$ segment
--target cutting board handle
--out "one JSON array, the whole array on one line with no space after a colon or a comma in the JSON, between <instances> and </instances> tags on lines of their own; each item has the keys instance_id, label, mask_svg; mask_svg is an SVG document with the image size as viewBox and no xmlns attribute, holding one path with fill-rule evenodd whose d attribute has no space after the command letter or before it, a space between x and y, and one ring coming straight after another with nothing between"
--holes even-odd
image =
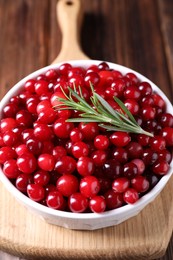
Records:
<instances>
[{"instance_id":1,"label":"cutting board handle","mask_svg":"<svg viewBox=\"0 0 173 260\"><path fill-rule=\"evenodd\" d=\"M83 15L81 0L59 0L57 3L56 11L57 15L57 20L59 24L62 35L62 44L60 52L58 56L54 61L53 63L69 60L84 59L88 59L88 58L83 52L80 45L80 32Z\"/></svg>"}]
</instances>

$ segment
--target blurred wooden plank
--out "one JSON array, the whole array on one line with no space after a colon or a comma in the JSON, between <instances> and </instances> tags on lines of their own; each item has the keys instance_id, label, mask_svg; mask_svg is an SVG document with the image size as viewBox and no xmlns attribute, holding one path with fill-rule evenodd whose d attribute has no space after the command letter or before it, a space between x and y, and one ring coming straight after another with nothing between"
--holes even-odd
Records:
<instances>
[{"instance_id":1,"label":"blurred wooden plank","mask_svg":"<svg viewBox=\"0 0 173 260\"><path fill-rule=\"evenodd\" d=\"M49 0L40 0L35 1L29 0L19 0L15 1L11 0L6 1L2 0L0 2L0 15L1 13L0 34L0 59L1 61L0 76L1 96L3 96L5 92L22 78L33 71L47 64L47 42L49 30L48 31L49 21Z\"/></svg>"},{"instance_id":2,"label":"blurred wooden plank","mask_svg":"<svg viewBox=\"0 0 173 260\"><path fill-rule=\"evenodd\" d=\"M170 77L171 84L170 87L170 91L172 91L172 98L173 96L173 1L171 0L159 0L158 3L160 18L161 28L163 41L165 52L166 57L167 61L167 65Z\"/></svg>"}]
</instances>

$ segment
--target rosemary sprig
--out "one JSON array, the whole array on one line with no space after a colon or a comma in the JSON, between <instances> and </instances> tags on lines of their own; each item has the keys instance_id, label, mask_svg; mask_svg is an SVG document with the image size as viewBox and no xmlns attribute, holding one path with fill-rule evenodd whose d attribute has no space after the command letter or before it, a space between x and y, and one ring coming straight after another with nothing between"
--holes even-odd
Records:
<instances>
[{"instance_id":1,"label":"rosemary sprig","mask_svg":"<svg viewBox=\"0 0 173 260\"><path fill-rule=\"evenodd\" d=\"M65 96L65 98L58 98L59 104L55 106L55 109L59 109L61 110L68 109L77 110L81 112L80 117L67 119L68 122L97 122L103 128L107 129L109 131L118 131L129 132L139 134L144 134L153 137L152 133L147 132L140 127L131 113L120 99L114 96L114 101L118 104L122 111L121 113L111 107L108 102L95 92L91 84L92 96L90 97L93 107L84 100L81 90L79 86L79 96L74 85L74 90L71 88L69 88L69 96L61 89ZM75 97L78 102L74 101Z\"/></svg>"}]
</instances>

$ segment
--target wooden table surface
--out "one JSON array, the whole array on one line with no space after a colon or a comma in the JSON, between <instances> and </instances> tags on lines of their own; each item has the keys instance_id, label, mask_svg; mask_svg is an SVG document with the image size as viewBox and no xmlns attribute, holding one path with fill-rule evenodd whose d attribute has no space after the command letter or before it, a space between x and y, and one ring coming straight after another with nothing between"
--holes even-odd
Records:
<instances>
[{"instance_id":1,"label":"wooden table surface","mask_svg":"<svg viewBox=\"0 0 173 260\"><path fill-rule=\"evenodd\" d=\"M81 32L81 44L84 51L91 59L105 60L124 65L133 69L148 77L160 87L171 100L173 99L173 0L167 0L88 0L83 1L84 15L84 19ZM0 93L1 97L17 82L26 75L37 69L45 66L51 63L60 51L61 45L61 33L57 24L55 8L57 0L0 0ZM173 237L172 237L164 257L159 260L169 260L173 259ZM0 260L19 260L19 257L14 257L0 251Z\"/></svg>"}]
</instances>

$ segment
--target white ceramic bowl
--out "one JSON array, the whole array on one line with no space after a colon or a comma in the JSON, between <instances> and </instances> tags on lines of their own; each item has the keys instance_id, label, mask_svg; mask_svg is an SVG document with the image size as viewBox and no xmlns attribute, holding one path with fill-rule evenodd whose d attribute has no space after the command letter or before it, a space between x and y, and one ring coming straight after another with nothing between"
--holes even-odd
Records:
<instances>
[{"instance_id":1,"label":"white ceramic bowl","mask_svg":"<svg viewBox=\"0 0 173 260\"><path fill-rule=\"evenodd\" d=\"M52 209L33 201L23 194L18 190L13 185L3 173L1 167L0 172L0 179L9 192L21 203L26 207L37 214L49 223L53 224L67 228L73 229L88 230L92 230L106 227L116 225L136 215L148 204L154 200L164 187L170 178L173 172L173 160L171 161L169 172L164 176L163 176L156 186L152 190L142 197L133 205L126 205L122 207L99 214L95 213L71 213ZM44 74L48 69L53 68L58 68L62 63L51 65L38 70L24 78L13 87L9 91L2 100L0 104L0 120L2 116L2 109L8 102L11 97L19 93L24 83L29 79L37 77L40 74ZM153 83L148 79L135 71L123 66L107 62L109 64L110 68L121 71L124 74L128 72L132 72L136 74L138 78L142 81L148 81L151 85L154 91L156 91L165 100L167 107L167 112L173 114L173 108L170 102L163 92ZM102 61L90 60L80 60L76 61L67 61L74 66L81 66L86 68L93 64L98 64Z\"/></svg>"}]
</instances>

